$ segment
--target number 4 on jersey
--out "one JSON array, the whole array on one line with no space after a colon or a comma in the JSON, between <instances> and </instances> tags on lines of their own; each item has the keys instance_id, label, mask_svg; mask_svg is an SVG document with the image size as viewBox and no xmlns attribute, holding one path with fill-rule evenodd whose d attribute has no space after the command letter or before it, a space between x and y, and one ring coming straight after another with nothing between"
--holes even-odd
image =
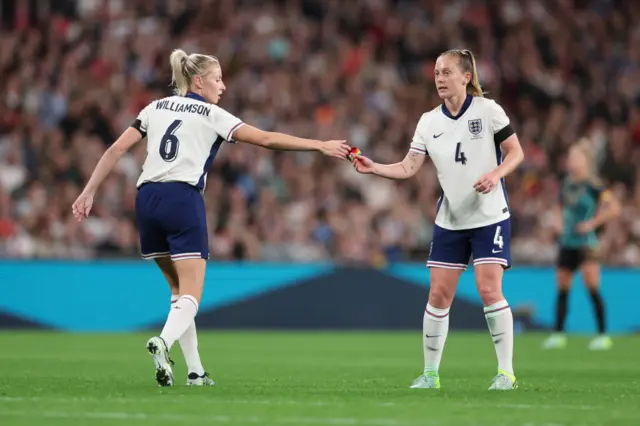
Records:
<instances>
[{"instance_id":1,"label":"number 4 on jersey","mask_svg":"<svg viewBox=\"0 0 640 426\"><path fill-rule=\"evenodd\" d=\"M171 162L175 160L177 156L178 152L179 145L179 141L178 137L174 134L182 124L182 120L174 120L172 124L168 127L163 136L160 144L159 153L162 159L167 162Z\"/></svg>"},{"instance_id":2,"label":"number 4 on jersey","mask_svg":"<svg viewBox=\"0 0 640 426\"><path fill-rule=\"evenodd\" d=\"M455 162L459 162L463 163L461 164L466 166L467 158L464 153L461 149L461 142L458 142L456 147Z\"/></svg>"}]
</instances>

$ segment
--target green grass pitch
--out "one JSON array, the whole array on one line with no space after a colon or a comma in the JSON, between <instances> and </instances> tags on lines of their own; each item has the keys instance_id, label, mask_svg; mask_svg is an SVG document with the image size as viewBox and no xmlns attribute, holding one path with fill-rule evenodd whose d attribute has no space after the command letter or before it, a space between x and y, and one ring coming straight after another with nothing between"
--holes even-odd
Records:
<instances>
[{"instance_id":1,"label":"green grass pitch","mask_svg":"<svg viewBox=\"0 0 640 426\"><path fill-rule=\"evenodd\" d=\"M407 388L422 369L421 332L356 333L280 332L208 332L200 334L200 350L206 366L218 384L212 388L190 388L186 387L186 371L178 346L173 353L177 385L172 388L158 388L153 378L152 360L144 348L148 334L93 335L29 332L2 332L0 338L0 426L207 424L234 425L348 425L393 426L485 425L489 426L640 425L640 337L617 337L612 351L597 353L588 351L586 337L571 338L567 350L548 352L539 350L543 335L527 334L517 336L515 366L521 388L512 392L493 393L486 390L496 370L494 349L488 333L473 334L454 332L450 334L441 367L442 390L411 390Z\"/></svg>"}]
</instances>

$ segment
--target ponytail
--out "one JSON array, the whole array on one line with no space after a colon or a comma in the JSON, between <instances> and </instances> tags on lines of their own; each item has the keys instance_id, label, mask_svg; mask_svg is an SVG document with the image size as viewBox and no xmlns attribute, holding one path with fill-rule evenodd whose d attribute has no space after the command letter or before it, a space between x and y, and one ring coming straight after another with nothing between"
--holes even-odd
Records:
<instances>
[{"instance_id":1,"label":"ponytail","mask_svg":"<svg viewBox=\"0 0 640 426\"><path fill-rule=\"evenodd\" d=\"M207 73L212 65L220 66L217 58L213 56L200 54L193 54L189 55L181 49L175 49L171 54L169 60L172 72L172 84L174 87L174 94L181 96L185 96L190 89L194 77L203 75Z\"/></svg>"},{"instance_id":2,"label":"ponytail","mask_svg":"<svg viewBox=\"0 0 640 426\"><path fill-rule=\"evenodd\" d=\"M182 49L175 49L170 56L170 62L172 73L172 83L174 86L176 95L184 96L188 92L190 84L189 77L186 73L186 67L188 56Z\"/></svg>"},{"instance_id":3,"label":"ponytail","mask_svg":"<svg viewBox=\"0 0 640 426\"><path fill-rule=\"evenodd\" d=\"M471 80L467 85L467 93L473 96L483 97L484 93L480 84L477 70L475 57L471 51L467 49L461 50L457 49L453 49L445 52L440 56L449 55L457 56L459 60L459 65L463 73L469 72L471 75Z\"/></svg>"},{"instance_id":4,"label":"ponytail","mask_svg":"<svg viewBox=\"0 0 640 426\"><path fill-rule=\"evenodd\" d=\"M471 73L472 77L470 82L467 86L467 91L470 95L479 97L483 97L484 93L481 86L479 81L476 63L475 57L471 51L466 49L462 51L462 55L466 56L470 59L471 67Z\"/></svg>"}]
</instances>

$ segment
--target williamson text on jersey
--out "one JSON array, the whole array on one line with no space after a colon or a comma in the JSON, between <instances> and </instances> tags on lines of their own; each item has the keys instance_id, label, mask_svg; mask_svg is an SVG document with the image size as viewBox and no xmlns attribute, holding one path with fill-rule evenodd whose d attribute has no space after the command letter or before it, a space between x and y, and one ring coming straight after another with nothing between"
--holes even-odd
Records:
<instances>
[{"instance_id":1,"label":"williamson text on jersey","mask_svg":"<svg viewBox=\"0 0 640 426\"><path fill-rule=\"evenodd\" d=\"M173 100L163 100L156 103L156 109L164 109L169 110L175 112L183 112L196 113L205 116L210 116L211 108L204 105L202 103L198 104L184 104L172 101Z\"/></svg>"}]
</instances>

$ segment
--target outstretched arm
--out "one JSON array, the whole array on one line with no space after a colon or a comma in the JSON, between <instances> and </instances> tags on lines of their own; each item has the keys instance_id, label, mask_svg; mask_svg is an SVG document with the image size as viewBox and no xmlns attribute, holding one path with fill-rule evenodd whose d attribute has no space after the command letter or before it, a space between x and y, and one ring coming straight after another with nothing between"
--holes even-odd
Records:
<instances>
[{"instance_id":1,"label":"outstretched arm","mask_svg":"<svg viewBox=\"0 0 640 426\"><path fill-rule=\"evenodd\" d=\"M281 133L263 131L252 126L245 124L236 130L233 135L234 139L238 141L248 143L272 150L293 151L317 151L329 156L345 159L349 152L349 147L344 140L338 141L324 141L301 138Z\"/></svg>"},{"instance_id":2,"label":"outstretched arm","mask_svg":"<svg viewBox=\"0 0 640 426\"><path fill-rule=\"evenodd\" d=\"M425 155L412 150L410 150L401 162L390 164L379 164L366 157L359 155L354 157L352 163L358 172L366 174L373 174L390 179L400 180L409 178L416 174L416 173L425 160Z\"/></svg>"}]
</instances>

